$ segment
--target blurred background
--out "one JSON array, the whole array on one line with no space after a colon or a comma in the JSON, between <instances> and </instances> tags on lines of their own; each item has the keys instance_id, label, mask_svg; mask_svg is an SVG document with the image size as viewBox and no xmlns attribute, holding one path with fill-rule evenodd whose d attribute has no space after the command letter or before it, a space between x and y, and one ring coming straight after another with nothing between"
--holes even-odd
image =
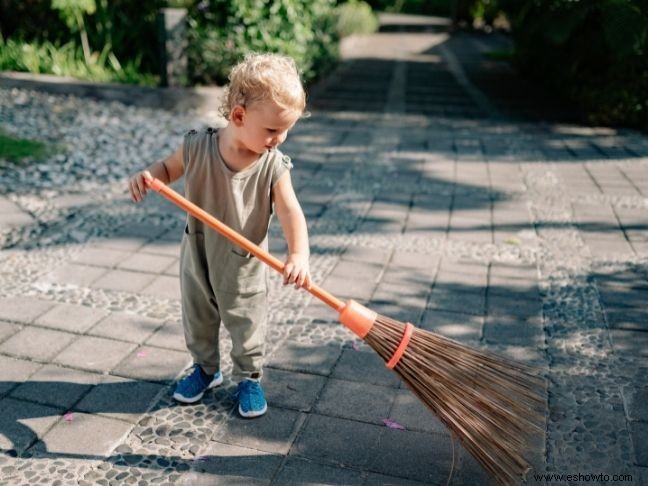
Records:
<instances>
[{"instance_id":1,"label":"blurred background","mask_svg":"<svg viewBox=\"0 0 648 486\"><path fill-rule=\"evenodd\" d=\"M0 0L0 71L17 71L68 76L89 81L127 83L148 86L200 86L225 84L228 69L248 51L272 51L292 55L301 67L305 82L312 83L326 75L336 65L340 40L345 37L374 31L379 27L378 15L383 12L450 17L454 29L476 30L486 35L506 35L513 39L512 48L487 53L493 60L512 63L520 73L545 85L581 107L591 123L648 129L648 0L372 0L368 1L304 0Z\"/></svg>"}]
</instances>

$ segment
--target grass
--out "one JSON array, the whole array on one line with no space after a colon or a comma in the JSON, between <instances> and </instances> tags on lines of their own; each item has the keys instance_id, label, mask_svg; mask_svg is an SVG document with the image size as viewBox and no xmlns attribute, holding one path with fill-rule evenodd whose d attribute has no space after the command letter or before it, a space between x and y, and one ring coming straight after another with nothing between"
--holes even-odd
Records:
<instances>
[{"instance_id":1,"label":"grass","mask_svg":"<svg viewBox=\"0 0 648 486\"><path fill-rule=\"evenodd\" d=\"M0 131L0 159L4 159L16 163L21 163L26 159L37 158L41 158L49 154L51 150L49 146L43 143L36 141L27 139L17 138Z\"/></svg>"}]
</instances>

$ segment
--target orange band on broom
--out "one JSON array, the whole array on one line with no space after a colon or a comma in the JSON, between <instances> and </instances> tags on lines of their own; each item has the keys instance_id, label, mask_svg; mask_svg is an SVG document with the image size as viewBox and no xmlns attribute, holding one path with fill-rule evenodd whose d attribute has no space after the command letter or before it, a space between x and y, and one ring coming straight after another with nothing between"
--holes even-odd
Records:
<instances>
[{"instance_id":1,"label":"orange band on broom","mask_svg":"<svg viewBox=\"0 0 648 486\"><path fill-rule=\"evenodd\" d=\"M339 313L340 321L376 351L399 376L416 396L456 435L468 452L501 484L519 483L531 468L524 455L529 435L543 430L546 389L545 379L536 375L536 370L503 357L467 346L445 337L383 316L352 300L345 303L323 289L313 284L306 290ZM197 206L186 199L157 179L146 180L147 185L184 210L277 271L283 274L283 263Z\"/></svg>"}]
</instances>

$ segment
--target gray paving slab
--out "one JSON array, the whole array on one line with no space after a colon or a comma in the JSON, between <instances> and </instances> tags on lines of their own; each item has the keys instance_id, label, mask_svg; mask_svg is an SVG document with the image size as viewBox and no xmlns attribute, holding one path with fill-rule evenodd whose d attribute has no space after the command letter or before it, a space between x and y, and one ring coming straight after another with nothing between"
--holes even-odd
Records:
<instances>
[{"instance_id":1,"label":"gray paving slab","mask_svg":"<svg viewBox=\"0 0 648 486\"><path fill-rule=\"evenodd\" d=\"M0 449L5 453L12 451L22 453L37 441L54 424L60 419L63 409L47 406L10 398L3 398L0 402L3 412L0 416L2 434L0 434Z\"/></svg>"},{"instance_id":2,"label":"gray paving slab","mask_svg":"<svg viewBox=\"0 0 648 486\"><path fill-rule=\"evenodd\" d=\"M141 272L147 272L156 273L162 271L174 262L175 258L171 256L152 254L145 253L141 251L139 251L131 255L117 264L117 268L127 270L131 270Z\"/></svg>"},{"instance_id":3,"label":"gray paving slab","mask_svg":"<svg viewBox=\"0 0 648 486\"><path fill-rule=\"evenodd\" d=\"M301 456L312 459L322 461L328 464L368 468L373 462L378 452L383 427L345 419L324 416L312 413L308 418L304 427L290 451L291 455ZM362 446L358 447L359 442Z\"/></svg>"},{"instance_id":4,"label":"gray paving slab","mask_svg":"<svg viewBox=\"0 0 648 486\"><path fill-rule=\"evenodd\" d=\"M55 363L67 366L101 373L113 370L130 352L136 348L136 344L90 336L82 336L77 339L53 359Z\"/></svg>"},{"instance_id":5,"label":"gray paving slab","mask_svg":"<svg viewBox=\"0 0 648 486\"><path fill-rule=\"evenodd\" d=\"M139 253L143 253L157 255L162 255L177 258L180 253L180 235L169 235L168 239L160 238L143 246L139 251Z\"/></svg>"},{"instance_id":6,"label":"gray paving slab","mask_svg":"<svg viewBox=\"0 0 648 486\"><path fill-rule=\"evenodd\" d=\"M354 469L337 467L318 463L314 461L302 458L289 456L274 479L272 484L286 486L298 484L319 484L342 485L360 485L365 484L362 472Z\"/></svg>"},{"instance_id":7,"label":"gray paving slab","mask_svg":"<svg viewBox=\"0 0 648 486\"><path fill-rule=\"evenodd\" d=\"M428 434L417 432L383 428L380 445L370 465L371 470L388 475L395 475L416 480L430 484L445 484L450 474L452 462L452 447L446 435Z\"/></svg>"},{"instance_id":8,"label":"gray paving slab","mask_svg":"<svg viewBox=\"0 0 648 486\"><path fill-rule=\"evenodd\" d=\"M311 411L326 382L326 378L315 374L299 373L292 371L288 371L266 367L264 370L264 379L263 384L266 398L270 406L290 409L305 412Z\"/></svg>"},{"instance_id":9,"label":"gray paving slab","mask_svg":"<svg viewBox=\"0 0 648 486\"><path fill-rule=\"evenodd\" d=\"M615 352L622 354L627 354L638 357L648 357L648 336L646 333L629 330L619 330L615 329L610 331L612 341Z\"/></svg>"},{"instance_id":10,"label":"gray paving slab","mask_svg":"<svg viewBox=\"0 0 648 486\"><path fill-rule=\"evenodd\" d=\"M486 311L489 315L504 317L525 318L530 318L539 317L541 310L541 301L538 299L521 299L513 293L513 295L509 294L504 296L502 295L488 295Z\"/></svg>"},{"instance_id":11,"label":"gray paving slab","mask_svg":"<svg viewBox=\"0 0 648 486\"><path fill-rule=\"evenodd\" d=\"M419 326L426 330L438 333L456 340L470 342L475 342L480 340L483 334L484 320L484 316L460 312L452 312L430 308L425 313Z\"/></svg>"},{"instance_id":12,"label":"gray paving slab","mask_svg":"<svg viewBox=\"0 0 648 486\"><path fill-rule=\"evenodd\" d=\"M446 311L468 313L480 316L484 314L486 306L486 301L485 292L481 289L468 288L458 289L446 288L442 286L435 287L430 297L429 308Z\"/></svg>"},{"instance_id":13,"label":"gray paving slab","mask_svg":"<svg viewBox=\"0 0 648 486\"><path fill-rule=\"evenodd\" d=\"M427 483L422 483L418 481L413 480L395 476L390 476L382 474L374 473L369 473L364 483L363 484L374 486L419 486Z\"/></svg>"},{"instance_id":14,"label":"gray paving slab","mask_svg":"<svg viewBox=\"0 0 648 486\"><path fill-rule=\"evenodd\" d=\"M146 380L164 382L169 382L176 378L191 360L187 351L182 352L149 346L140 346L129 354L112 372L117 375L139 380Z\"/></svg>"},{"instance_id":15,"label":"gray paving slab","mask_svg":"<svg viewBox=\"0 0 648 486\"><path fill-rule=\"evenodd\" d=\"M179 260L177 260L164 270L164 274L167 275L176 276L174 277L179 277Z\"/></svg>"},{"instance_id":16,"label":"gray paving slab","mask_svg":"<svg viewBox=\"0 0 648 486\"><path fill-rule=\"evenodd\" d=\"M92 282L92 287L95 288L109 290L131 292L136 292L140 291L153 282L155 275L148 273L120 270L111 270Z\"/></svg>"},{"instance_id":17,"label":"gray paving slab","mask_svg":"<svg viewBox=\"0 0 648 486\"><path fill-rule=\"evenodd\" d=\"M92 386L99 382L101 375L52 365L45 365L22 383L10 393L10 397L39 403L58 408L68 409L90 390Z\"/></svg>"},{"instance_id":18,"label":"gray paving slab","mask_svg":"<svg viewBox=\"0 0 648 486\"><path fill-rule=\"evenodd\" d=\"M25 381L43 365L31 361L13 358L5 356L0 356L0 367L2 370L2 381L0 381L0 394L4 394L14 388L21 383Z\"/></svg>"},{"instance_id":19,"label":"gray paving slab","mask_svg":"<svg viewBox=\"0 0 648 486\"><path fill-rule=\"evenodd\" d=\"M140 344L157 334L156 331L161 332L164 325L164 321L135 314L120 312L112 312L87 331L87 334L102 337L131 342Z\"/></svg>"},{"instance_id":20,"label":"gray paving slab","mask_svg":"<svg viewBox=\"0 0 648 486\"><path fill-rule=\"evenodd\" d=\"M200 459L194 462L191 473L186 475L182 483L187 486L192 485L206 486L211 485L229 485L234 484L267 485L275 474L283 460L283 455L268 453L251 448L240 447L216 442L210 442Z\"/></svg>"},{"instance_id":21,"label":"gray paving slab","mask_svg":"<svg viewBox=\"0 0 648 486\"><path fill-rule=\"evenodd\" d=\"M329 376L342 351L341 347L337 345L320 346L316 345L307 345L299 343L287 342L269 358L267 364L269 366L287 370L306 372Z\"/></svg>"},{"instance_id":22,"label":"gray paving slab","mask_svg":"<svg viewBox=\"0 0 648 486\"><path fill-rule=\"evenodd\" d=\"M648 422L631 422L631 432L634 448L634 455L636 464L643 467L648 467Z\"/></svg>"},{"instance_id":23,"label":"gray paving slab","mask_svg":"<svg viewBox=\"0 0 648 486\"><path fill-rule=\"evenodd\" d=\"M0 343L15 334L21 329L22 329L21 325L8 322L0 321Z\"/></svg>"},{"instance_id":24,"label":"gray paving slab","mask_svg":"<svg viewBox=\"0 0 648 486\"><path fill-rule=\"evenodd\" d=\"M0 319L26 323L30 323L55 305L51 302L29 297L0 297Z\"/></svg>"},{"instance_id":25,"label":"gray paving slab","mask_svg":"<svg viewBox=\"0 0 648 486\"><path fill-rule=\"evenodd\" d=\"M73 408L84 413L99 415L120 420L134 424L140 419L141 415L147 411L157 396L165 387L158 384L125 379L111 376L104 376L97 385L92 388Z\"/></svg>"},{"instance_id":26,"label":"gray paving slab","mask_svg":"<svg viewBox=\"0 0 648 486\"><path fill-rule=\"evenodd\" d=\"M185 338L182 323L174 321L169 321L160 327L146 340L146 344L157 347L174 349L180 351L186 350Z\"/></svg>"},{"instance_id":27,"label":"gray paving slab","mask_svg":"<svg viewBox=\"0 0 648 486\"><path fill-rule=\"evenodd\" d=\"M142 289L142 293L168 299L177 300L181 299L179 278L175 276L170 276L162 275L157 277L148 285Z\"/></svg>"},{"instance_id":28,"label":"gray paving slab","mask_svg":"<svg viewBox=\"0 0 648 486\"><path fill-rule=\"evenodd\" d=\"M58 304L34 321L34 323L40 326L71 332L79 333L83 333L110 313L104 309L101 309L71 304Z\"/></svg>"},{"instance_id":29,"label":"gray paving slab","mask_svg":"<svg viewBox=\"0 0 648 486\"><path fill-rule=\"evenodd\" d=\"M271 453L287 454L305 419L305 414L292 410L270 407L267 414L253 421L239 416L227 422L214 433L214 440L233 445L250 447L254 449Z\"/></svg>"},{"instance_id":30,"label":"gray paving slab","mask_svg":"<svg viewBox=\"0 0 648 486\"><path fill-rule=\"evenodd\" d=\"M648 331L648 315L644 309L628 308L620 307L622 308L606 307L605 312L607 320L611 328L621 330Z\"/></svg>"},{"instance_id":31,"label":"gray paving slab","mask_svg":"<svg viewBox=\"0 0 648 486\"><path fill-rule=\"evenodd\" d=\"M0 347L0 353L12 356L30 359L45 362L50 360L60 352L64 348L74 341L75 335L69 333L41 328L33 327L26 327L6 340Z\"/></svg>"},{"instance_id":32,"label":"gray paving slab","mask_svg":"<svg viewBox=\"0 0 648 486\"><path fill-rule=\"evenodd\" d=\"M344 380L329 379L315 406L315 412L324 415L377 424L384 425L383 420L388 418L391 409L396 396L397 390L389 387Z\"/></svg>"},{"instance_id":33,"label":"gray paving slab","mask_svg":"<svg viewBox=\"0 0 648 486\"><path fill-rule=\"evenodd\" d=\"M112 451L123 439L132 427L128 423L99 416L77 412L73 412L68 414L54 425L33 448L35 453L44 453L68 455L90 459L103 456L108 457Z\"/></svg>"},{"instance_id":34,"label":"gray paving slab","mask_svg":"<svg viewBox=\"0 0 648 486\"><path fill-rule=\"evenodd\" d=\"M86 247L82 250L74 257L74 261L79 264L84 264L112 268L122 261L129 257L132 253L128 251L122 251L108 248L98 247L90 245Z\"/></svg>"},{"instance_id":35,"label":"gray paving slab","mask_svg":"<svg viewBox=\"0 0 648 486\"><path fill-rule=\"evenodd\" d=\"M528 318L512 316L488 315L485 319L483 330L483 338L486 342L525 346L531 348L540 348L544 342L544 334L542 321L539 316L529 317Z\"/></svg>"}]
</instances>

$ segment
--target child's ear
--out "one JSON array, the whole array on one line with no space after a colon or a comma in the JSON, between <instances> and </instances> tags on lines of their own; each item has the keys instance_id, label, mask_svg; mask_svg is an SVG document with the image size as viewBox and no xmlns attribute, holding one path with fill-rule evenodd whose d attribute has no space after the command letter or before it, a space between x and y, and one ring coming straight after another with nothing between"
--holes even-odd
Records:
<instances>
[{"instance_id":1,"label":"child's ear","mask_svg":"<svg viewBox=\"0 0 648 486\"><path fill-rule=\"evenodd\" d=\"M232 109L230 113L230 120L235 126L239 127L243 125L244 120L246 112L244 106L236 104Z\"/></svg>"}]
</instances>

